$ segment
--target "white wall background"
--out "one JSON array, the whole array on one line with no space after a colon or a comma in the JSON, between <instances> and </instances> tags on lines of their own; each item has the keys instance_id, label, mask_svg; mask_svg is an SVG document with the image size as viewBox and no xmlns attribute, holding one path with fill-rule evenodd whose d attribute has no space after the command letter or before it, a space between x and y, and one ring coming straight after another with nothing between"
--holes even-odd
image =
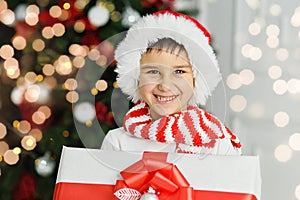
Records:
<instances>
[{"instance_id":1,"label":"white wall background","mask_svg":"<svg viewBox=\"0 0 300 200\"><path fill-rule=\"evenodd\" d=\"M262 200L289 200L300 199L300 133L300 106L300 0L281 1L277 0L206 0L196 1L200 10L198 18L206 26L213 36L214 43L224 80L217 89L208 105L209 109L226 123L240 138L242 142L244 155L260 155L261 169L263 182L262 189Z\"/></svg>"}]
</instances>

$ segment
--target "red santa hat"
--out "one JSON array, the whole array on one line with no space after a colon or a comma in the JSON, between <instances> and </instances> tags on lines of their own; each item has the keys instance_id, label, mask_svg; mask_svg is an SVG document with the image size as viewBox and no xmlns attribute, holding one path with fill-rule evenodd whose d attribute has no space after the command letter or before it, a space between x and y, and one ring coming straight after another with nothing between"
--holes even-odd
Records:
<instances>
[{"instance_id":1,"label":"red santa hat","mask_svg":"<svg viewBox=\"0 0 300 200\"><path fill-rule=\"evenodd\" d=\"M141 98L138 89L138 85L141 55L145 52L149 44L155 42L159 39L166 38L170 38L183 45L188 53L188 57L193 69L195 83L194 94L189 103L191 105L199 104L201 105L205 105L206 100L210 95L221 79L217 60L212 48L210 45L211 39L209 32L195 19L189 16L176 12L164 10L145 16L129 29L125 37L116 48L115 57L117 64L116 72L118 73L117 81L118 85L125 94L129 95L133 102L137 102Z\"/></svg>"}]
</instances>

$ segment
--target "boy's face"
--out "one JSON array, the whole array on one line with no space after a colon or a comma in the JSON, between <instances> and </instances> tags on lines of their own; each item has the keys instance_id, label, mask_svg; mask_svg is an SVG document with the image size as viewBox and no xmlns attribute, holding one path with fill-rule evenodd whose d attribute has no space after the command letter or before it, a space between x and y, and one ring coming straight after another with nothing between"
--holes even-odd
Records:
<instances>
[{"instance_id":1,"label":"boy's face","mask_svg":"<svg viewBox=\"0 0 300 200\"><path fill-rule=\"evenodd\" d=\"M163 50L159 51L153 49L152 51L142 54L140 62L139 92L143 100L147 103L150 108L150 112L153 119L157 119L165 115L174 114L187 109L188 103L193 94L194 82L192 68L185 51L182 51L178 54L171 53Z\"/></svg>"}]
</instances>

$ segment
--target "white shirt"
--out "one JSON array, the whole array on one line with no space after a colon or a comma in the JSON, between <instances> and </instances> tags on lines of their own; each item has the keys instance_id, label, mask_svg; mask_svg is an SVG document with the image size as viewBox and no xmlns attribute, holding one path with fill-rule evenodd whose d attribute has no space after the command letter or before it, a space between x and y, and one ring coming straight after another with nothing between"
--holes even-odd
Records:
<instances>
[{"instance_id":1,"label":"white shirt","mask_svg":"<svg viewBox=\"0 0 300 200\"><path fill-rule=\"evenodd\" d=\"M180 153L184 152L193 153L197 153L217 155L241 155L240 149L234 148L231 143L230 139L218 139L215 144L214 148L211 149L203 147L192 147L188 145L181 144L177 145L174 143L164 143L158 142L136 137L127 132L122 127L109 131L105 137L101 147L102 150L125 151L129 151L134 152L139 151L171 152L175 152Z\"/></svg>"}]
</instances>

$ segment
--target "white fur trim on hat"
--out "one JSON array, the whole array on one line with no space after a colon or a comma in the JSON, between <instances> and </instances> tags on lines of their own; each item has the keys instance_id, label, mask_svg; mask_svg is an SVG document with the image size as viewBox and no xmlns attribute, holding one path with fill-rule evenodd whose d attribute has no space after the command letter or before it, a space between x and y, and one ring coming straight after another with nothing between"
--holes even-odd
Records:
<instances>
[{"instance_id":1,"label":"white fur trim on hat","mask_svg":"<svg viewBox=\"0 0 300 200\"><path fill-rule=\"evenodd\" d=\"M183 45L187 51L189 60L192 66L195 80L194 94L189 103L191 105L200 104L204 106L207 98L208 98L221 79L217 60L212 48L209 44L209 38L204 33L193 21L181 14L172 12L165 12L162 14L145 16L129 29L125 38L117 47L115 53L115 58L117 62L116 72L118 73L117 81L118 85L125 94L129 95L133 102L136 102L141 99L138 88L138 83L140 71L140 62L141 56L146 50L150 42L155 42L159 39L166 38L170 38Z\"/></svg>"}]
</instances>

